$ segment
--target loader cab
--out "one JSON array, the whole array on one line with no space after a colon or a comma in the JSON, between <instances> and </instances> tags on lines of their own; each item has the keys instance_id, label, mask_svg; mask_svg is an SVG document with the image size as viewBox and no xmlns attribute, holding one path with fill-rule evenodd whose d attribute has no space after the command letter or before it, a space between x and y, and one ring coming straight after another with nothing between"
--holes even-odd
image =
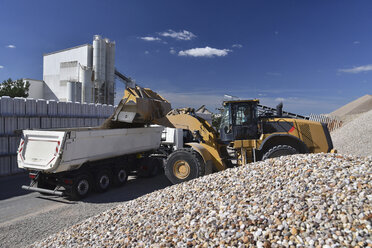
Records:
<instances>
[{"instance_id":1,"label":"loader cab","mask_svg":"<svg viewBox=\"0 0 372 248\"><path fill-rule=\"evenodd\" d=\"M257 106L259 102L258 100L240 100L238 101L227 101L223 102L224 109L223 110L220 128L220 138L222 142L227 143L231 142L235 140L258 139L258 127Z\"/></svg>"}]
</instances>

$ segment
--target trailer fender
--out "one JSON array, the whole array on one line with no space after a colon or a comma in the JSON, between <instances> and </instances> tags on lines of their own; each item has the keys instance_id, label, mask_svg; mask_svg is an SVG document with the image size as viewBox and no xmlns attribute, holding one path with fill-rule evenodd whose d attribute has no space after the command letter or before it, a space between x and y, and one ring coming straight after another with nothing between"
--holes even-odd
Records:
<instances>
[{"instance_id":1,"label":"trailer fender","mask_svg":"<svg viewBox=\"0 0 372 248\"><path fill-rule=\"evenodd\" d=\"M211 174L213 171L213 161L211 153L209 152L207 148L206 148L202 145L198 143L186 143L185 145L189 146L199 154L202 158L205 164L205 174Z\"/></svg>"}]
</instances>

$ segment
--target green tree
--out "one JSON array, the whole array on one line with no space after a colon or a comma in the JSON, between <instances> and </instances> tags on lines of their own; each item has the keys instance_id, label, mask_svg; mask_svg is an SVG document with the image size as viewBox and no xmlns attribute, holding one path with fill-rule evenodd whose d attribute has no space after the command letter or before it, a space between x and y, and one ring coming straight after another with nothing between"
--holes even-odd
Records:
<instances>
[{"instance_id":1,"label":"green tree","mask_svg":"<svg viewBox=\"0 0 372 248\"><path fill-rule=\"evenodd\" d=\"M13 98L16 97L28 97L30 84L28 81L24 82L21 79L14 81L10 78L8 80L4 80L0 85L0 97L3 96L8 96Z\"/></svg>"}]
</instances>

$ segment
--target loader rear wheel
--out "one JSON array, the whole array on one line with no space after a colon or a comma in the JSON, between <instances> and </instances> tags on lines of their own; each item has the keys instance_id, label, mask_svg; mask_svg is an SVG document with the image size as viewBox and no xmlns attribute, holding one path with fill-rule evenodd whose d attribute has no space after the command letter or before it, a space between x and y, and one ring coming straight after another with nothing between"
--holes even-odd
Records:
<instances>
[{"instance_id":1,"label":"loader rear wheel","mask_svg":"<svg viewBox=\"0 0 372 248\"><path fill-rule=\"evenodd\" d=\"M96 186L95 188L97 192L104 192L108 190L110 186L112 181L112 177L110 171L108 170L101 170L96 174L95 181Z\"/></svg>"},{"instance_id":2,"label":"loader rear wheel","mask_svg":"<svg viewBox=\"0 0 372 248\"><path fill-rule=\"evenodd\" d=\"M91 190L91 180L89 176L87 175L83 174L74 179L74 183L71 188L70 195L73 200L78 200L83 198L87 196Z\"/></svg>"},{"instance_id":3,"label":"loader rear wheel","mask_svg":"<svg viewBox=\"0 0 372 248\"><path fill-rule=\"evenodd\" d=\"M170 181L174 184L180 183L200 177L205 175L205 165L203 160L199 154L195 151L191 149L181 149L183 150L178 150L172 153L168 158L165 165L165 174Z\"/></svg>"},{"instance_id":4,"label":"loader rear wheel","mask_svg":"<svg viewBox=\"0 0 372 248\"><path fill-rule=\"evenodd\" d=\"M279 146L275 146L270 149L263 155L262 160L269 159L267 158L272 158L289 155L296 154L300 153L294 148L290 146L286 145L277 145Z\"/></svg>"},{"instance_id":5,"label":"loader rear wheel","mask_svg":"<svg viewBox=\"0 0 372 248\"><path fill-rule=\"evenodd\" d=\"M113 184L116 186L121 186L125 184L128 178L128 174L125 168L124 167L120 167L115 169L114 168L113 180Z\"/></svg>"}]
</instances>

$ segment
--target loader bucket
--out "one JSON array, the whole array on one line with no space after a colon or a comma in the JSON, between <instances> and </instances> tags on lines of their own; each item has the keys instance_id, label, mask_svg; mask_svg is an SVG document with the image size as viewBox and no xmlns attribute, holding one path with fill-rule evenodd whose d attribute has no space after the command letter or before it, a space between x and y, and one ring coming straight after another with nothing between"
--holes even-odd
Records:
<instances>
[{"instance_id":1,"label":"loader bucket","mask_svg":"<svg viewBox=\"0 0 372 248\"><path fill-rule=\"evenodd\" d=\"M115 110L113 115L105 122L106 126L116 126L111 122L116 122L138 124L150 124L156 119L164 117L171 109L171 104L161 96L154 92L149 89L143 88L137 86L134 88L127 88L123 98L120 102L118 106Z\"/></svg>"}]
</instances>

